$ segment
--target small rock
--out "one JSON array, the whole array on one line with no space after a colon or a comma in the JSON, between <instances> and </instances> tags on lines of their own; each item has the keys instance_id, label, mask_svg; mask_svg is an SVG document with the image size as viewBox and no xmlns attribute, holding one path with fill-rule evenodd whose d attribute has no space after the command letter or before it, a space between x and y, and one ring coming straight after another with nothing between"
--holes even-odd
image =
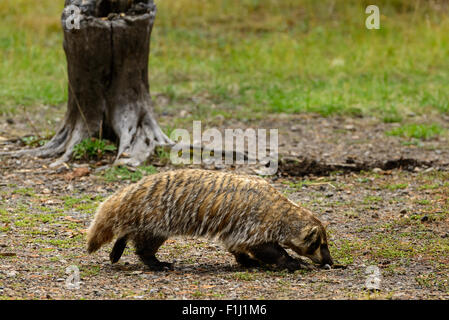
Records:
<instances>
[{"instance_id":1,"label":"small rock","mask_svg":"<svg viewBox=\"0 0 449 320\"><path fill-rule=\"evenodd\" d=\"M143 273L143 271L134 271L130 273L133 275L138 275Z\"/></svg>"},{"instance_id":2,"label":"small rock","mask_svg":"<svg viewBox=\"0 0 449 320\"><path fill-rule=\"evenodd\" d=\"M97 193L106 193L106 190L100 186L100 188L99 186L96 190Z\"/></svg>"},{"instance_id":3,"label":"small rock","mask_svg":"<svg viewBox=\"0 0 449 320\"><path fill-rule=\"evenodd\" d=\"M16 271L9 271L11 272L7 272L6 275L8 277L14 277L18 274L17 273Z\"/></svg>"},{"instance_id":4,"label":"small rock","mask_svg":"<svg viewBox=\"0 0 449 320\"><path fill-rule=\"evenodd\" d=\"M375 173L381 173L384 171L382 169L378 168L374 168L372 171Z\"/></svg>"},{"instance_id":5,"label":"small rock","mask_svg":"<svg viewBox=\"0 0 449 320\"><path fill-rule=\"evenodd\" d=\"M325 194L325 197L329 198L334 196L335 195L331 192L329 192Z\"/></svg>"},{"instance_id":6,"label":"small rock","mask_svg":"<svg viewBox=\"0 0 449 320\"><path fill-rule=\"evenodd\" d=\"M57 277L56 282L63 282L66 280L62 278L58 278Z\"/></svg>"},{"instance_id":7,"label":"small rock","mask_svg":"<svg viewBox=\"0 0 449 320\"><path fill-rule=\"evenodd\" d=\"M326 270L331 270L332 269L330 265L329 264L325 264L323 268Z\"/></svg>"}]
</instances>

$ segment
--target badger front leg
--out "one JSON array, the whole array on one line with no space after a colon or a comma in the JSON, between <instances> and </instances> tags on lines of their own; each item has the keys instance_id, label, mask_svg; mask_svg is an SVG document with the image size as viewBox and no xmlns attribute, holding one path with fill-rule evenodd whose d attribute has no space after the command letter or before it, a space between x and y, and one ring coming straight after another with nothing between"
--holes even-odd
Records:
<instances>
[{"instance_id":1,"label":"badger front leg","mask_svg":"<svg viewBox=\"0 0 449 320\"><path fill-rule=\"evenodd\" d=\"M282 269L286 269L291 272L301 269L313 269L310 265L305 263L300 260L292 258L279 244L275 243L267 243L259 245L250 248L250 253L258 260L265 264L271 265L275 265Z\"/></svg>"},{"instance_id":2,"label":"badger front leg","mask_svg":"<svg viewBox=\"0 0 449 320\"><path fill-rule=\"evenodd\" d=\"M144 264L149 268L154 271L161 271L165 269L173 270L173 263L162 262L157 259L155 255L159 248L167 239L163 237L159 237L151 235L146 235L134 240L136 248L136 253Z\"/></svg>"}]
</instances>

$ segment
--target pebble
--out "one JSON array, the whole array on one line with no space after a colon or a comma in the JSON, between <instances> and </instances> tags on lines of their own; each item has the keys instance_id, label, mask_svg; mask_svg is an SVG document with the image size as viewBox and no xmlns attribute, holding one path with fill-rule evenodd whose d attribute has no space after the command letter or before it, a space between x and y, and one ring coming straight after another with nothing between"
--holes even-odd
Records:
<instances>
[{"instance_id":1,"label":"pebble","mask_svg":"<svg viewBox=\"0 0 449 320\"><path fill-rule=\"evenodd\" d=\"M16 271L9 271L11 272L7 272L6 275L8 277L14 277L18 274L17 273Z\"/></svg>"},{"instance_id":2,"label":"pebble","mask_svg":"<svg viewBox=\"0 0 449 320\"><path fill-rule=\"evenodd\" d=\"M331 270L331 266L328 264L326 264L326 266L325 264L323 268L326 270Z\"/></svg>"},{"instance_id":3,"label":"pebble","mask_svg":"<svg viewBox=\"0 0 449 320\"><path fill-rule=\"evenodd\" d=\"M143 271L134 271L130 273L133 275L138 275L143 273Z\"/></svg>"}]
</instances>

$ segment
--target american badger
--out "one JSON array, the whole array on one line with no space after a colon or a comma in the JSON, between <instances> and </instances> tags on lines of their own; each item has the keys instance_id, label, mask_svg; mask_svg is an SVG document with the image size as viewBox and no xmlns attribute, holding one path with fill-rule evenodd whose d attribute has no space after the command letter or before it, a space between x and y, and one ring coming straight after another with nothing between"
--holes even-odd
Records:
<instances>
[{"instance_id":1,"label":"american badger","mask_svg":"<svg viewBox=\"0 0 449 320\"><path fill-rule=\"evenodd\" d=\"M295 259L288 255L284 248L292 248L298 255L307 257L317 264L324 265L333 263L328 247L325 229L319 220L309 211L290 201L262 178L235 174L203 170L180 170L151 175L132 185L125 187L104 201L99 207L87 233L88 245L88 252L93 253L117 236L117 239L110 254L111 263L116 263L120 258L128 241L133 241L136 252L145 265L154 270L172 268L172 264L161 262L154 256L159 248L170 236L186 236L218 238L235 257L237 262L244 266L253 267L263 264L276 265L281 268L291 271L310 266L299 259Z\"/></svg>"}]
</instances>

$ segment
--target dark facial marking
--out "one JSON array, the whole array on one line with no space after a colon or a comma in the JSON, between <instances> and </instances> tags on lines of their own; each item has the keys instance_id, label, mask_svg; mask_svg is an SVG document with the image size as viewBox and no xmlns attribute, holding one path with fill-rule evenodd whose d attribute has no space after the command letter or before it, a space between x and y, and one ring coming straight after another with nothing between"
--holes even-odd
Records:
<instances>
[{"instance_id":1,"label":"dark facial marking","mask_svg":"<svg viewBox=\"0 0 449 320\"><path fill-rule=\"evenodd\" d=\"M318 236L317 239L310 245L309 246L307 249L306 253L311 255L312 254L317 250L321 243L321 240Z\"/></svg>"},{"instance_id":2,"label":"dark facial marking","mask_svg":"<svg viewBox=\"0 0 449 320\"><path fill-rule=\"evenodd\" d=\"M322 244L320 248L322 259L322 265L328 264L331 266L333 265L333 261L331 257L329 249L327 244Z\"/></svg>"}]
</instances>

